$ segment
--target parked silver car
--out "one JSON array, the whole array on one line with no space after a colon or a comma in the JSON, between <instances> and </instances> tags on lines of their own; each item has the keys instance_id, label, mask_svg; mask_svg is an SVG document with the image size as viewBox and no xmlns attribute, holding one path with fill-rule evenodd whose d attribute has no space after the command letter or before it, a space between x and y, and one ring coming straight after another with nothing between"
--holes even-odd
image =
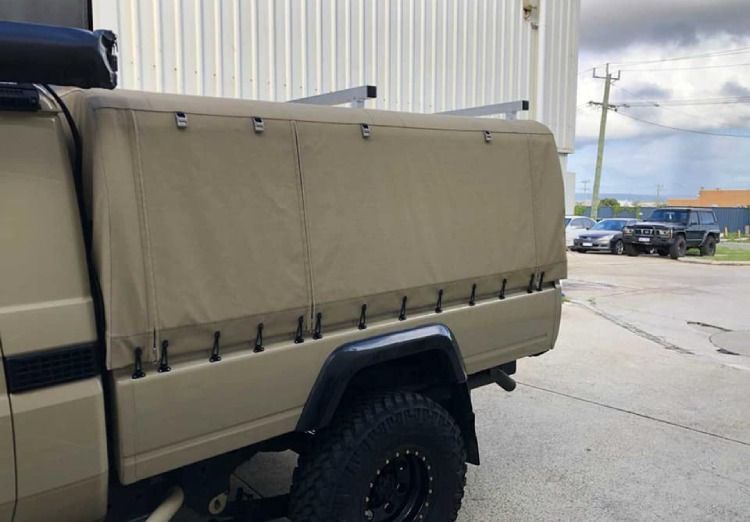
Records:
<instances>
[{"instance_id":1,"label":"parked silver car","mask_svg":"<svg viewBox=\"0 0 750 522\"><path fill-rule=\"evenodd\" d=\"M566 247L572 247L575 238L591 229L596 223L596 221L590 218L583 216L565 216L565 225Z\"/></svg>"},{"instance_id":2,"label":"parked silver car","mask_svg":"<svg viewBox=\"0 0 750 522\"><path fill-rule=\"evenodd\" d=\"M622 238L622 228L636 223L637 219L619 218L612 218L610 219L605 219L597 223L590 229L579 235L573 242L572 250L581 252L594 251L609 251L613 254L620 255L624 252L624 246Z\"/></svg>"}]
</instances>

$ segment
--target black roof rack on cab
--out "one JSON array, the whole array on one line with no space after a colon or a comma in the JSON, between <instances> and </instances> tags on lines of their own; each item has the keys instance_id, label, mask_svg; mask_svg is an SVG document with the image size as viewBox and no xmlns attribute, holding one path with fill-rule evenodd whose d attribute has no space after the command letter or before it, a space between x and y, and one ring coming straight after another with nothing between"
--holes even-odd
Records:
<instances>
[{"instance_id":1,"label":"black roof rack on cab","mask_svg":"<svg viewBox=\"0 0 750 522\"><path fill-rule=\"evenodd\" d=\"M0 21L0 82L10 82L32 84L52 84L62 86L75 86L83 88L98 88L114 89L117 84L116 36L112 31L104 30L91 31L75 28L27 23Z\"/></svg>"}]
</instances>

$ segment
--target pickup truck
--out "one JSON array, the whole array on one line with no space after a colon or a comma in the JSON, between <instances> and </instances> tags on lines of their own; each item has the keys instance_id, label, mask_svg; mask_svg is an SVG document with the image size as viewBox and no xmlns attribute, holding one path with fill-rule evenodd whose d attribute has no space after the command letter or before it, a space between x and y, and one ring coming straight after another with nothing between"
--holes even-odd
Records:
<instances>
[{"instance_id":1,"label":"pickup truck","mask_svg":"<svg viewBox=\"0 0 750 522\"><path fill-rule=\"evenodd\" d=\"M512 391L517 360L553 349L561 316L560 280L566 276L562 179L554 138L544 126L530 121L502 121L116 90L115 34L0 21L0 210L0 346L4 371L0 373L0 521L169 520L180 509L223 520L263 520L281 516L304 521L359 520L455 520L463 498L466 464L480 463L470 389L493 382ZM289 450L300 455L289 494L256 500L230 485L233 471L258 452Z\"/></svg>"}]
</instances>

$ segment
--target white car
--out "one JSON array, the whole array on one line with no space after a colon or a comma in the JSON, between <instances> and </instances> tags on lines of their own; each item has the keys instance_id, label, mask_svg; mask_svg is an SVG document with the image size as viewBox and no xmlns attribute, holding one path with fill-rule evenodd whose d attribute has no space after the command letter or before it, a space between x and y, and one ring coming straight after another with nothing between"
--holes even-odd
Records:
<instances>
[{"instance_id":1,"label":"white car","mask_svg":"<svg viewBox=\"0 0 750 522\"><path fill-rule=\"evenodd\" d=\"M593 227L596 223L596 221L590 218L582 216L565 216L565 227L566 247L572 247L575 239Z\"/></svg>"}]
</instances>

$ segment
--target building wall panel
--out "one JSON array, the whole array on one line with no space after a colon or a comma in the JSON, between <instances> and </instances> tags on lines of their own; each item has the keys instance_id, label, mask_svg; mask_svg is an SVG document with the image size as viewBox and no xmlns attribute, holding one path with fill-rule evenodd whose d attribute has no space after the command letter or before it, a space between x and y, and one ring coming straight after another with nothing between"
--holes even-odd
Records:
<instances>
[{"instance_id":1,"label":"building wall panel","mask_svg":"<svg viewBox=\"0 0 750 522\"><path fill-rule=\"evenodd\" d=\"M574 140L579 0L93 0L94 27L113 29L120 38L121 87L132 89L281 101L367 84L378 85L378 98L366 105L382 109L428 113L529 98L532 109L529 115L553 128L561 153L572 153ZM524 18L524 5L539 4L539 14Z\"/></svg>"}]
</instances>

